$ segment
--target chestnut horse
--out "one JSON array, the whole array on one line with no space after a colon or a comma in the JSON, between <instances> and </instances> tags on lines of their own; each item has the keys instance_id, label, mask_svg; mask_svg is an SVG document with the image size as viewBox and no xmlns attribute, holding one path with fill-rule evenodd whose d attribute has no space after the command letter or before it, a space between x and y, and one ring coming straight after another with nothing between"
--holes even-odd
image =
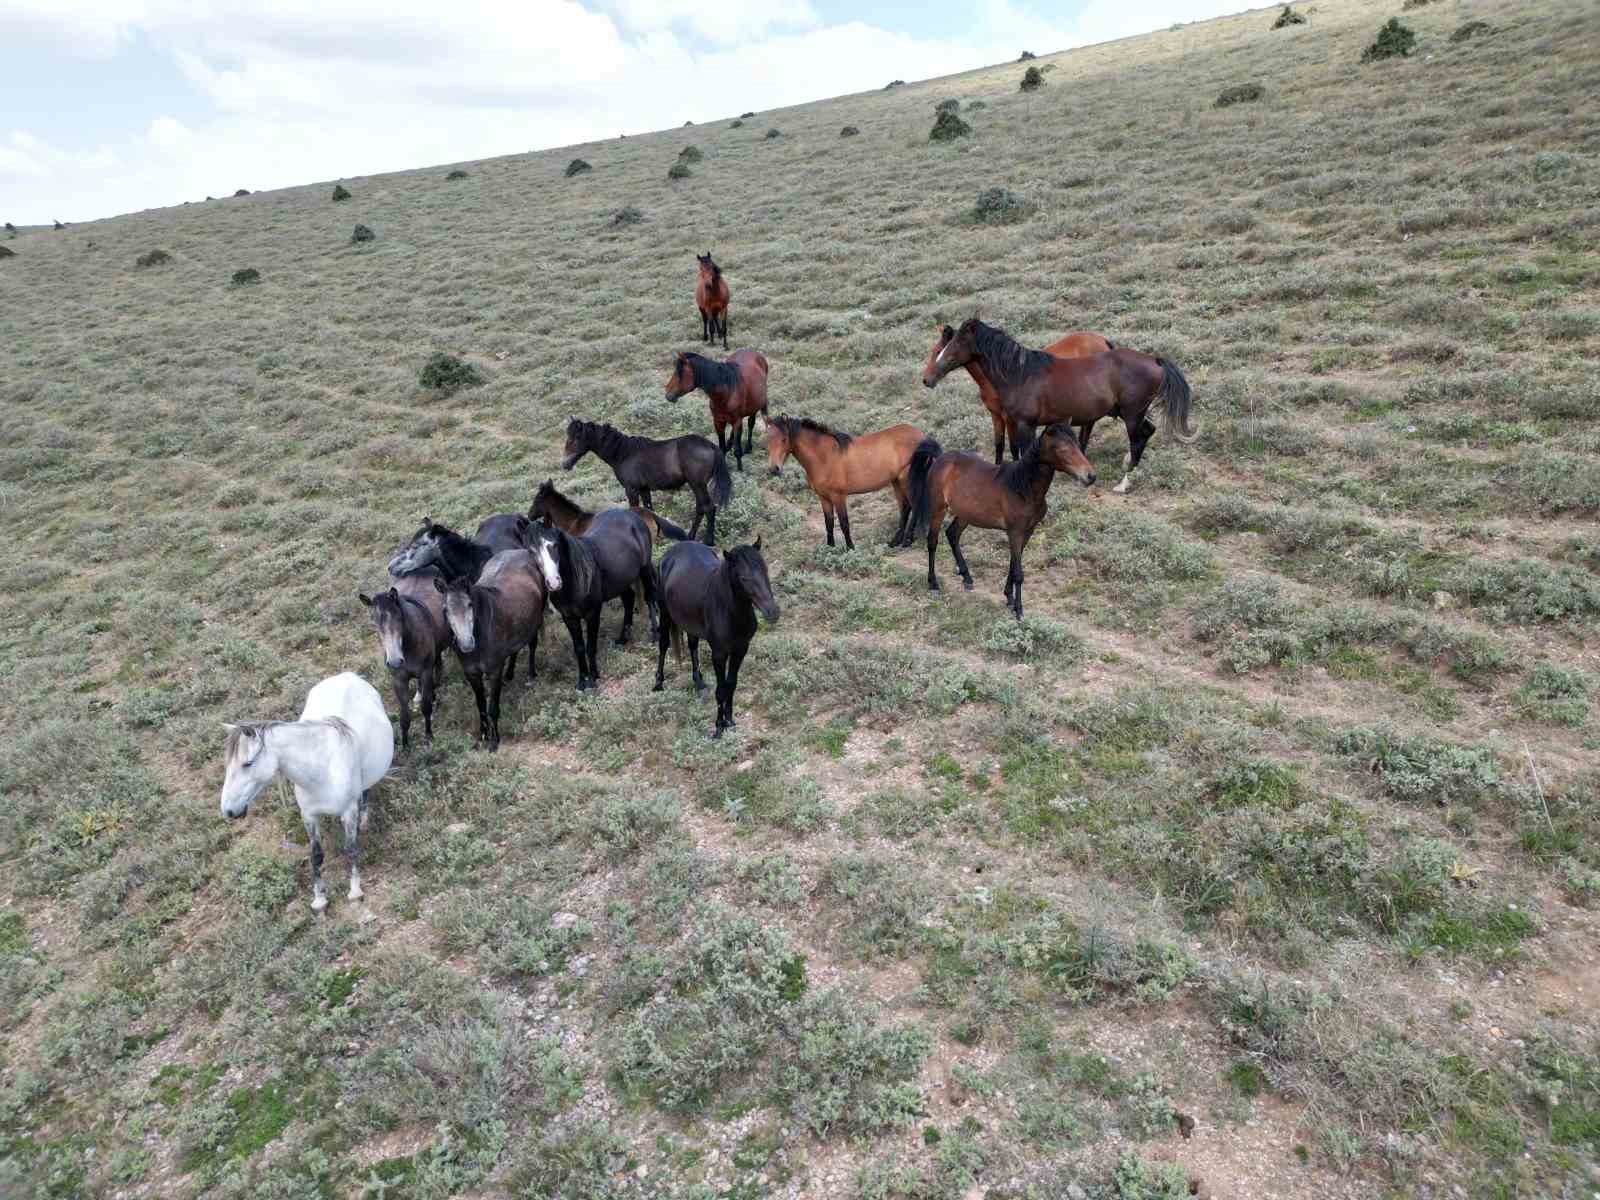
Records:
<instances>
[{"instance_id":1,"label":"chestnut horse","mask_svg":"<svg viewBox=\"0 0 1600 1200\"><path fill-rule=\"evenodd\" d=\"M727 314L729 303L729 288L726 280L709 253L697 256L699 270L696 291L696 303L702 317L702 340L707 343L713 343L720 334L724 351L728 348L727 337L728 333Z\"/></svg>"},{"instance_id":2,"label":"chestnut horse","mask_svg":"<svg viewBox=\"0 0 1600 1200\"><path fill-rule=\"evenodd\" d=\"M1006 442L1009 437L1012 460L1020 457L1015 425L1004 416L999 395L977 361L973 360L964 365L977 386L981 403L990 414L993 426L996 466L1002 462ZM1087 332L1075 332L1046 347L1045 352L1059 358L1077 357L1116 349L1114 344L1099 334ZM938 356L955 336L955 328L945 325L925 364L923 380L927 387L929 378L938 379L933 373ZM1085 423L1079 426L1079 448L1086 450L1093 424Z\"/></svg>"},{"instance_id":3,"label":"chestnut horse","mask_svg":"<svg viewBox=\"0 0 1600 1200\"><path fill-rule=\"evenodd\" d=\"M753 432L757 414L766 414L768 362L764 355L755 350L740 350L719 363L694 353L682 352L676 355L672 374L666 385L665 398L673 402L698 388L706 392L719 447L725 454L731 447L741 472L743 454L753 451ZM748 426L741 446L740 421L747 418ZM724 429L732 425L731 446L724 436Z\"/></svg>"},{"instance_id":4,"label":"chestnut horse","mask_svg":"<svg viewBox=\"0 0 1600 1200\"><path fill-rule=\"evenodd\" d=\"M960 534L969 526L1007 531L1011 559L1003 595L1018 620L1022 618L1022 553L1032 533L1048 512L1046 496L1057 470L1065 471L1087 487L1094 482L1095 474L1066 424L1046 426L1038 438L1030 439L1018 461L992 466L977 454L957 451L934 456L919 449L913 460L911 476L912 505L928 511L928 584L931 592L941 590L935 572L935 557L940 529L946 510L953 514L946 536L966 590L973 589L973 580L959 545Z\"/></svg>"},{"instance_id":5,"label":"chestnut horse","mask_svg":"<svg viewBox=\"0 0 1600 1200\"><path fill-rule=\"evenodd\" d=\"M910 546L921 529L926 510L914 517L909 495L910 463L919 448L936 457L941 451L939 444L914 426L902 424L856 438L805 418L781 417L767 420L768 451L772 474L777 475L786 459L792 455L804 469L808 484L821 502L827 534L827 544L833 547L835 511L848 549L854 549L847 508L847 497L892 487L899 505L899 522L889 547Z\"/></svg>"},{"instance_id":6,"label":"chestnut horse","mask_svg":"<svg viewBox=\"0 0 1600 1200\"><path fill-rule=\"evenodd\" d=\"M950 370L976 360L999 394L1004 416L1015 424L1019 443L1032 439L1036 427L1062 422L1081 424L1114 413L1123 421L1129 437L1129 449L1124 458L1124 475L1113 491L1125 494L1145 447L1156 428L1146 415L1158 398L1164 403L1164 425L1168 432L1184 443L1193 441L1198 431L1189 424L1191 389L1180 371L1166 359L1123 348L1076 358L1061 358L1023 347L1003 331L969 317L934 360L932 377L924 377L925 386L932 387Z\"/></svg>"}]
</instances>

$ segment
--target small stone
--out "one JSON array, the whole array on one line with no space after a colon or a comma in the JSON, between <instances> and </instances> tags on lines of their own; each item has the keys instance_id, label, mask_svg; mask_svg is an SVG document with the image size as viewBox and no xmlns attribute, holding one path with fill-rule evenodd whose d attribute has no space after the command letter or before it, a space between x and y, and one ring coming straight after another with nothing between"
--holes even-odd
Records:
<instances>
[{"instance_id":1,"label":"small stone","mask_svg":"<svg viewBox=\"0 0 1600 1200\"><path fill-rule=\"evenodd\" d=\"M446 825L444 832L448 835L459 835L467 832L470 828L469 822L459 821Z\"/></svg>"}]
</instances>

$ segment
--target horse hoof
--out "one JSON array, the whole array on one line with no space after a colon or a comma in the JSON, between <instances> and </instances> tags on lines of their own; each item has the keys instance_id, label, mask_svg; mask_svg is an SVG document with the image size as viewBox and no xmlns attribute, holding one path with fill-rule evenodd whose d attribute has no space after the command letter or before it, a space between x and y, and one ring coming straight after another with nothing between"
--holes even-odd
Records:
<instances>
[{"instance_id":1,"label":"horse hoof","mask_svg":"<svg viewBox=\"0 0 1600 1200\"><path fill-rule=\"evenodd\" d=\"M654 685L652 689L653 692L660 692L664 690L664 681L658 680Z\"/></svg>"},{"instance_id":2,"label":"horse hoof","mask_svg":"<svg viewBox=\"0 0 1600 1200\"><path fill-rule=\"evenodd\" d=\"M349 900L354 901L358 901L364 899L364 893L359 885L352 885L348 895Z\"/></svg>"},{"instance_id":3,"label":"horse hoof","mask_svg":"<svg viewBox=\"0 0 1600 1200\"><path fill-rule=\"evenodd\" d=\"M311 903L311 907L314 912L320 912L326 909L328 902L326 896L319 895L314 897Z\"/></svg>"},{"instance_id":4,"label":"horse hoof","mask_svg":"<svg viewBox=\"0 0 1600 1200\"><path fill-rule=\"evenodd\" d=\"M969 591L974 590L974 584L972 579L968 578L963 580L963 584L964 590Z\"/></svg>"}]
</instances>

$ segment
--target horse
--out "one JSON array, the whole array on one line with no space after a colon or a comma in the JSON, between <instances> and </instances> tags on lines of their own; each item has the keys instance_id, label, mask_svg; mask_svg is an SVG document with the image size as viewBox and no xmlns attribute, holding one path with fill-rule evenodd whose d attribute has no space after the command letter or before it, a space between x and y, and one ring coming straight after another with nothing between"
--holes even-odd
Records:
<instances>
[{"instance_id":1,"label":"horse","mask_svg":"<svg viewBox=\"0 0 1600 1200\"><path fill-rule=\"evenodd\" d=\"M582 535L590 529L596 517L610 512L633 511L644 520L654 537L678 541L687 540L691 535L678 525L648 509L611 509L597 513L586 510L555 488L552 480L547 479L539 485L528 513L528 521L542 520L574 535Z\"/></svg>"},{"instance_id":2,"label":"horse","mask_svg":"<svg viewBox=\"0 0 1600 1200\"><path fill-rule=\"evenodd\" d=\"M1009 437L1012 460L1020 457L1015 425L1004 414L998 394L978 362L975 358L964 366L978 387L980 400L992 419L996 466L1002 463L1006 441ZM1059 358L1077 357L1111 350L1117 347L1101 335L1088 332L1075 332L1046 347L1045 352ZM930 377L937 381L933 373L936 360L957 331L952 327L944 324L924 366L923 381L927 387ZM1079 428L1079 448L1086 451L1092 427L1092 423L1082 423Z\"/></svg>"},{"instance_id":3,"label":"horse","mask_svg":"<svg viewBox=\"0 0 1600 1200\"><path fill-rule=\"evenodd\" d=\"M624 618L615 644L624 646L631 636L635 587L642 589L654 638L658 630L653 544L648 524L637 511L619 508L596 514L587 532L577 536L541 520L531 526L541 557L557 563L559 580L548 595L566 624L573 643L579 691L597 688L599 677L597 647L601 609L608 600L621 597Z\"/></svg>"},{"instance_id":4,"label":"horse","mask_svg":"<svg viewBox=\"0 0 1600 1200\"><path fill-rule=\"evenodd\" d=\"M834 520L836 511L847 549L854 549L847 508L847 497L892 487L900 509L899 521L889 548L910 546L921 530L913 518L908 484L911 459L920 448L935 458L942 452L939 444L914 426L902 424L856 438L805 418L778 417L767 421L768 452L772 475L778 475L785 460L792 455L804 469L808 484L821 502L829 547L834 545Z\"/></svg>"},{"instance_id":5,"label":"horse","mask_svg":"<svg viewBox=\"0 0 1600 1200\"><path fill-rule=\"evenodd\" d=\"M358 592L358 600L371 610L398 705L402 750L408 750L411 719L410 681L416 679L427 741L431 742L435 690L442 673L442 655L451 640L442 598L432 581L443 578L436 569L428 568L393 579L390 589L371 596Z\"/></svg>"},{"instance_id":6,"label":"horse","mask_svg":"<svg viewBox=\"0 0 1600 1200\"><path fill-rule=\"evenodd\" d=\"M740 350L720 363L693 353L681 352L676 355L672 374L665 387L665 398L671 403L700 387L706 392L719 447L725 454L730 447L735 454L737 467L741 472L743 455L753 451L753 433L757 415L767 413L767 358L758 351ZM741 446L740 421L747 418L748 422ZM724 437L724 429L732 426L731 443Z\"/></svg>"},{"instance_id":7,"label":"horse","mask_svg":"<svg viewBox=\"0 0 1600 1200\"><path fill-rule=\"evenodd\" d=\"M403 548L392 557L388 565L389 575L399 578L434 566L443 576L446 583L474 579L494 555L504 550L527 549L526 536L530 518L520 513L505 513L486 518L470 539L428 518Z\"/></svg>"},{"instance_id":8,"label":"horse","mask_svg":"<svg viewBox=\"0 0 1600 1200\"><path fill-rule=\"evenodd\" d=\"M706 343L714 343L720 331L724 351L728 348L727 337L727 314L729 303L729 288L726 280L709 252L704 255L697 255L698 275L696 290L696 303L702 317L702 340Z\"/></svg>"},{"instance_id":9,"label":"horse","mask_svg":"<svg viewBox=\"0 0 1600 1200\"><path fill-rule=\"evenodd\" d=\"M696 511L688 535L692 539L697 533L703 515L706 520L705 544L714 545L715 512L731 498L733 482L724 457L708 439L694 434L660 441L625 434L610 425L573 419L568 423L562 467L568 471L591 450L611 467L631 506L654 510L650 493L654 489L673 490L687 484L695 495Z\"/></svg>"},{"instance_id":10,"label":"horse","mask_svg":"<svg viewBox=\"0 0 1600 1200\"><path fill-rule=\"evenodd\" d=\"M313 889L312 910L321 912L328 903L321 872L323 857L319 821L324 814L339 818L343 834L343 849L349 861L349 900L363 898L359 865L359 828L371 788L387 773L394 756L393 731L378 692L362 678L348 671L321 681L310 689L297 722L256 721L225 725L225 775L220 806L223 817L237 819L246 816L252 802L280 770L291 783L309 840Z\"/></svg>"},{"instance_id":11,"label":"horse","mask_svg":"<svg viewBox=\"0 0 1600 1200\"><path fill-rule=\"evenodd\" d=\"M530 683L535 677L534 661L548 593L561 588L562 580L556 564L545 554L523 549L508 549L495 554L475 579L460 578L450 582L435 578L435 587L444 597L444 608L462 670L474 692L479 716L478 739L491 752L498 750L500 705L503 684L513 676L516 656L522 645L528 646Z\"/></svg>"},{"instance_id":12,"label":"horse","mask_svg":"<svg viewBox=\"0 0 1600 1200\"><path fill-rule=\"evenodd\" d=\"M972 591L973 579L958 544L961 534L968 526L1006 530L1010 549L1010 565L1003 594L1018 620L1022 619L1022 554L1031 534L1047 513L1046 496L1057 470L1063 470L1086 487L1093 484L1096 475L1066 425L1047 425L1039 437L1029 440L1020 459L1004 465L991 465L979 455L968 452L950 452L934 457L919 449L913 460L911 476L912 505L927 514L928 590L941 590L935 572L935 553L945 512L954 514L946 535L965 588Z\"/></svg>"},{"instance_id":13,"label":"horse","mask_svg":"<svg viewBox=\"0 0 1600 1200\"><path fill-rule=\"evenodd\" d=\"M1199 432L1190 426L1191 387L1176 366L1163 358L1121 348L1075 358L1060 358L1022 346L1002 331L971 317L963 323L936 358L924 384L931 388L950 370L976 360L1000 396L1004 416L1015 424L1019 443L1032 438L1036 427L1060 422L1091 423L1113 412L1123 420L1130 440L1122 479L1112 491L1126 493L1147 442L1157 429L1146 414L1158 398L1164 403L1164 427L1182 443L1192 442Z\"/></svg>"},{"instance_id":14,"label":"horse","mask_svg":"<svg viewBox=\"0 0 1600 1200\"><path fill-rule=\"evenodd\" d=\"M726 729L735 727L733 704L739 671L757 628L756 609L770 624L779 620L781 610L774 600L759 536L752 545L734 547L719 558L715 551L687 541L668 549L659 566L660 625L658 635L658 662L654 690L663 691L665 657L670 642L681 664L683 634L688 634L693 683L697 693L706 690L698 659L699 641L703 638L709 643L717 679L717 714L713 738L720 738Z\"/></svg>"}]
</instances>

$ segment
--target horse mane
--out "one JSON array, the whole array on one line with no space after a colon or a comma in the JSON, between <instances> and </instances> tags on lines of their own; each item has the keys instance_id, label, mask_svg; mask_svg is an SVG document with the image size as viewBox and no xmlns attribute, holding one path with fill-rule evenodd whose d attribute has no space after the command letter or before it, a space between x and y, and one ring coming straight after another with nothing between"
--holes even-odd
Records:
<instances>
[{"instance_id":1,"label":"horse mane","mask_svg":"<svg viewBox=\"0 0 1600 1200\"><path fill-rule=\"evenodd\" d=\"M706 260L706 264L710 267L713 285L721 279L721 269L708 254Z\"/></svg>"},{"instance_id":2,"label":"horse mane","mask_svg":"<svg viewBox=\"0 0 1600 1200\"><path fill-rule=\"evenodd\" d=\"M577 604L587 605L591 597L600 593L601 585L599 571L593 550L584 537L551 527L558 540L563 576L562 592Z\"/></svg>"},{"instance_id":3,"label":"horse mane","mask_svg":"<svg viewBox=\"0 0 1600 1200\"><path fill-rule=\"evenodd\" d=\"M1036 374L1048 369L1053 361L1052 356L1045 352L1024 347L1003 330L985 324L975 318L972 322L975 348L982 359L985 372L997 387L1009 388L1019 386Z\"/></svg>"},{"instance_id":4,"label":"horse mane","mask_svg":"<svg viewBox=\"0 0 1600 1200\"><path fill-rule=\"evenodd\" d=\"M804 430L833 438L841 451L847 448L853 440L852 435L832 428L809 418L780 417L772 419L772 423L784 429L786 437L793 439L797 431Z\"/></svg>"},{"instance_id":5,"label":"horse mane","mask_svg":"<svg viewBox=\"0 0 1600 1200\"><path fill-rule=\"evenodd\" d=\"M264 737L266 730L284 723L280 721L265 720L240 722L228 730L225 742L225 762L232 761L243 738L247 736Z\"/></svg>"},{"instance_id":6,"label":"horse mane","mask_svg":"<svg viewBox=\"0 0 1600 1200\"><path fill-rule=\"evenodd\" d=\"M625 433L608 424L599 422L579 421L583 442L603 459L608 459L612 456L632 452L650 445L650 439Z\"/></svg>"},{"instance_id":7,"label":"horse mane","mask_svg":"<svg viewBox=\"0 0 1600 1200\"><path fill-rule=\"evenodd\" d=\"M347 740L354 742L355 738L355 733L352 727L342 718L335 716L330 716L318 719L326 724Z\"/></svg>"},{"instance_id":8,"label":"horse mane","mask_svg":"<svg viewBox=\"0 0 1600 1200\"><path fill-rule=\"evenodd\" d=\"M714 388L720 390L730 390L737 387L741 377L737 366L728 362L719 362L694 352L687 352L682 356L690 364L696 386L709 392Z\"/></svg>"},{"instance_id":9,"label":"horse mane","mask_svg":"<svg viewBox=\"0 0 1600 1200\"><path fill-rule=\"evenodd\" d=\"M1029 496L1043 469L1047 469L1040 456L1042 434L1037 432L1017 460L1007 463L999 469L999 478L1001 483L1016 494L1023 497Z\"/></svg>"}]
</instances>

